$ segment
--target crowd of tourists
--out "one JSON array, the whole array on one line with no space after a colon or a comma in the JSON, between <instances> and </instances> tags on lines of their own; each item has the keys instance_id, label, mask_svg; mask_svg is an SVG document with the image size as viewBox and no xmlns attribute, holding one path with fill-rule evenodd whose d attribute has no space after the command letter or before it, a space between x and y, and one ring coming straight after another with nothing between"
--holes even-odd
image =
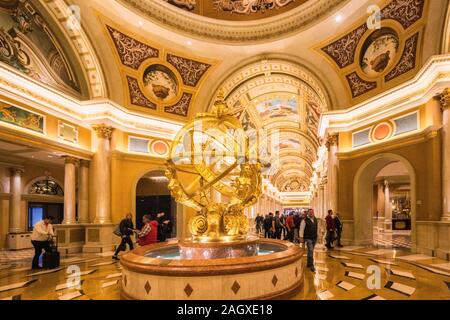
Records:
<instances>
[{"instance_id":1,"label":"crowd of tourists","mask_svg":"<svg viewBox=\"0 0 450 320\"><path fill-rule=\"evenodd\" d=\"M255 221L256 233L260 236L267 238L289 241L296 244L300 244L305 246L307 250L307 267L315 272L313 256L314 248L317 242L319 235L318 219L315 216L314 209L307 209L299 211L293 211L282 214L278 211L274 213L270 212L266 215L257 214ZM343 223L338 212L334 214L332 210L328 210L328 213L325 219L326 227L325 245L328 250L332 250L335 247L342 247L341 238L343 227Z\"/></svg>"}]
</instances>

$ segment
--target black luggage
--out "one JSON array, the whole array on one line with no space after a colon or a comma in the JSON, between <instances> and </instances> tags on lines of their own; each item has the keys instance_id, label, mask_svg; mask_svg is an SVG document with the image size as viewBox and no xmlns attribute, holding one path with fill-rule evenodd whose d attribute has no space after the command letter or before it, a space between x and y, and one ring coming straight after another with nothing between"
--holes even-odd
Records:
<instances>
[{"instance_id":1,"label":"black luggage","mask_svg":"<svg viewBox=\"0 0 450 320\"><path fill-rule=\"evenodd\" d=\"M60 265L60 254L58 251L58 244L57 237L55 236L49 241L50 245L50 251L43 254L43 259L42 264L43 262L43 268L48 269L54 269L59 267Z\"/></svg>"}]
</instances>

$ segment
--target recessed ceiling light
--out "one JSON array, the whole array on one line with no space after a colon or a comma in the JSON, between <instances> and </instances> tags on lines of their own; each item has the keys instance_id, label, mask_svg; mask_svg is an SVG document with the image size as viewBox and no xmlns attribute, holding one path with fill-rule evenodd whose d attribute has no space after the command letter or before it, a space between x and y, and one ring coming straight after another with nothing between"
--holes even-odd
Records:
<instances>
[{"instance_id":1,"label":"recessed ceiling light","mask_svg":"<svg viewBox=\"0 0 450 320\"><path fill-rule=\"evenodd\" d=\"M190 45L188 46L192 45L192 43L189 39L189 41L187 41L187 45Z\"/></svg>"},{"instance_id":2,"label":"recessed ceiling light","mask_svg":"<svg viewBox=\"0 0 450 320\"><path fill-rule=\"evenodd\" d=\"M340 14L335 17L335 21L339 23L340 22L343 20L342 14L341 16Z\"/></svg>"},{"instance_id":3,"label":"recessed ceiling light","mask_svg":"<svg viewBox=\"0 0 450 320\"><path fill-rule=\"evenodd\" d=\"M143 26L143 22L141 21L138 22L139 26Z\"/></svg>"}]
</instances>

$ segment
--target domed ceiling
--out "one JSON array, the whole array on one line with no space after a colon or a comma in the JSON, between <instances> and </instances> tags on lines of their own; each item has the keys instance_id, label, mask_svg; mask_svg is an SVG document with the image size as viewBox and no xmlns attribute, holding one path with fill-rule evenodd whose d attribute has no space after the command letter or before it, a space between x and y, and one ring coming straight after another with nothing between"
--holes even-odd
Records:
<instances>
[{"instance_id":1,"label":"domed ceiling","mask_svg":"<svg viewBox=\"0 0 450 320\"><path fill-rule=\"evenodd\" d=\"M198 0L162 0L177 7L196 14L211 18L224 20L241 21L253 20L271 17L276 15L281 14L301 5L310 0L224 0L212 0L208 1Z\"/></svg>"},{"instance_id":2,"label":"domed ceiling","mask_svg":"<svg viewBox=\"0 0 450 320\"><path fill-rule=\"evenodd\" d=\"M350 0L207 0L116 0L138 13L146 16L159 24L173 29L177 32L181 32L187 35L209 40L234 43L255 42L260 42L283 37L288 34L295 33L318 22L339 7L344 5Z\"/></svg>"}]
</instances>

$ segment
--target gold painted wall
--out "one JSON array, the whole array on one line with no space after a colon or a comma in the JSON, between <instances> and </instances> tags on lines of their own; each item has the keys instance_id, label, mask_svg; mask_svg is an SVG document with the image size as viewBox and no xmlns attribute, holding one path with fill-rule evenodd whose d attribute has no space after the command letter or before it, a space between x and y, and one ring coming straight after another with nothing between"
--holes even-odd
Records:
<instances>
[{"instance_id":1,"label":"gold painted wall","mask_svg":"<svg viewBox=\"0 0 450 320\"><path fill-rule=\"evenodd\" d=\"M376 154L387 153L391 153L402 156L408 160L414 169L416 177L416 199L419 202L416 207L416 221L435 221L440 219L442 212L442 206L441 202L442 196L441 167L442 163L441 154L441 131L434 131L424 132L414 136L405 138L381 145L376 146L350 153L340 153L338 156L340 161L338 209L344 220L354 220L353 205L353 198L354 194L353 185L356 173L363 163Z\"/></svg>"}]
</instances>

